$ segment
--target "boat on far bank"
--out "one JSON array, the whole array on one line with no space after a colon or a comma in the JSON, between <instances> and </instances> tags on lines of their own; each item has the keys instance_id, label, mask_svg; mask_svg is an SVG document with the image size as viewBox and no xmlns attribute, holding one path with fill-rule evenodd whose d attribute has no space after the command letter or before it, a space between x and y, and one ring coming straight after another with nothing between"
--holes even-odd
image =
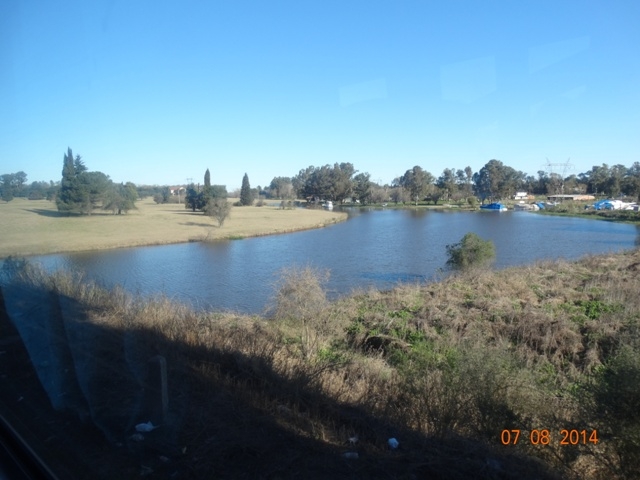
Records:
<instances>
[{"instance_id":1,"label":"boat on far bank","mask_svg":"<svg viewBox=\"0 0 640 480\"><path fill-rule=\"evenodd\" d=\"M480 208L484 210L501 211L506 211L507 207L502 204L498 202L494 202L486 205L481 205Z\"/></svg>"},{"instance_id":2,"label":"boat on far bank","mask_svg":"<svg viewBox=\"0 0 640 480\"><path fill-rule=\"evenodd\" d=\"M333 202L331 201L326 201L323 205L324 208L328 210L333 210Z\"/></svg>"},{"instance_id":3,"label":"boat on far bank","mask_svg":"<svg viewBox=\"0 0 640 480\"><path fill-rule=\"evenodd\" d=\"M514 210L525 211L536 211L540 210L540 207L536 204L535 203L529 204L523 203L519 203L514 205Z\"/></svg>"}]
</instances>

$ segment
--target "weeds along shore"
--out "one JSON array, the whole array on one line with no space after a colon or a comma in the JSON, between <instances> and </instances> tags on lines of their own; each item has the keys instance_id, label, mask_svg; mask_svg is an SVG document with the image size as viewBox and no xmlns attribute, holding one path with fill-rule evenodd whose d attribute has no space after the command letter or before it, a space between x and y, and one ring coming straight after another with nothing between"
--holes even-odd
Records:
<instances>
[{"instance_id":1,"label":"weeds along shore","mask_svg":"<svg viewBox=\"0 0 640 480\"><path fill-rule=\"evenodd\" d=\"M142 462L156 475L178 473L181 478L348 478L527 478L612 479L633 478L640 459L640 250L588 257L574 262L556 261L498 271L475 270L451 276L435 284L400 286L389 291L364 290L330 303L323 290L329 274L308 268L283 272L269 315L262 317L216 312L198 312L163 298L137 299L118 289L108 291L67 273L46 274L33 265L15 260L6 262L2 289L3 331L18 330L39 379L47 385L51 406L101 430L91 440L69 433L67 441L98 465L105 478L117 473L119 478L138 478ZM140 399L146 361L159 355L167 361L168 412L156 443L131 442L132 426L146 417ZM77 378L46 379L46 366L57 363ZM45 333L50 342L49 357L34 360L34 346ZM65 401L52 401L55 381L68 393ZM400 447L390 449L388 439L397 438ZM74 381L76 398L68 394ZM107 442L95 451L90 445Z\"/></svg>"}]
</instances>

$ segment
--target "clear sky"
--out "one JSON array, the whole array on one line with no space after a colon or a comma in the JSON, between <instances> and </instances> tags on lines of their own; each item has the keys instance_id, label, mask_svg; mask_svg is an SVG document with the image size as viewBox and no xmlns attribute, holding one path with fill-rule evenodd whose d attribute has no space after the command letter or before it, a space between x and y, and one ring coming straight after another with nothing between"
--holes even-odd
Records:
<instances>
[{"instance_id":1,"label":"clear sky","mask_svg":"<svg viewBox=\"0 0 640 480\"><path fill-rule=\"evenodd\" d=\"M0 2L0 173L27 172L29 180L59 180L67 146L82 156L89 169L103 171L115 181L132 181L139 184L184 184L189 178L202 183L205 169L210 168L212 183L238 188L246 171L253 186L268 184L274 176L292 176L306 166L350 162L377 182L388 183L416 164L438 176L447 168L479 170L491 158L533 175L548 163L570 162L576 175L602 163L631 165L640 158L640 0L433 1L265 0L194 1L94 0L61 1L5 0Z\"/></svg>"}]
</instances>

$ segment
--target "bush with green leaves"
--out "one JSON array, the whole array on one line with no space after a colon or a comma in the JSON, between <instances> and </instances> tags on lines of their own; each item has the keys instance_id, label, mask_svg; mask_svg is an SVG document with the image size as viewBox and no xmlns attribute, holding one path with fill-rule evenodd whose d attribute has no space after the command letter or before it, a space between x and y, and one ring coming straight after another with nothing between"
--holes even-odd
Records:
<instances>
[{"instance_id":1,"label":"bush with green leaves","mask_svg":"<svg viewBox=\"0 0 640 480\"><path fill-rule=\"evenodd\" d=\"M495 246L491 240L484 240L477 235L471 232L464 235L460 242L446 246L447 254L448 255L447 266L455 270L467 270L471 268L485 266L489 265L495 258Z\"/></svg>"}]
</instances>

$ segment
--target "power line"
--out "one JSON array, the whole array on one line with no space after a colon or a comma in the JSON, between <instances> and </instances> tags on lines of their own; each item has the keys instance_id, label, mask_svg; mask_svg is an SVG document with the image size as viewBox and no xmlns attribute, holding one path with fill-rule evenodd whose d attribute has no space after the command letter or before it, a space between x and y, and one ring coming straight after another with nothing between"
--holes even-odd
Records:
<instances>
[{"instance_id":1,"label":"power line","mask_svg":"<svg viewBox=\"0 0 640 480\"><path fill-rule=\"evenodd\" d=\"M561 182L561 194L564 194L564 182L566 175L567 171L572 170L574 165L570 163L570 157L566 162L562 163L553 163L546 157L547 162L545 165L547 173L548 171L548 176L551 178L553 174L553 167L562 167Z\"/></svg>"}]
</instances>

